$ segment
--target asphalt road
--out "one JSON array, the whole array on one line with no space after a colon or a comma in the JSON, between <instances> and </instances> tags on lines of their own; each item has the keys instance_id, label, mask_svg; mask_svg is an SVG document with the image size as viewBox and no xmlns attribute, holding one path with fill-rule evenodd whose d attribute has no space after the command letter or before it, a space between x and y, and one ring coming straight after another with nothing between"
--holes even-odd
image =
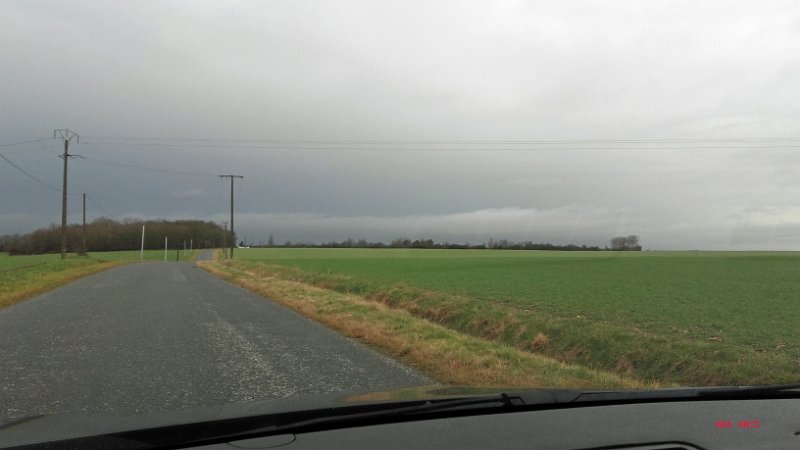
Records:
<instances>
[{"instance_id":1,"label":"asphalt road","mask_svg":"<svg viewBox=\"0 0 800 450\"><path fill-rule=\"evenodd\" d=\"M434 383L420 374L287 309L219 279L188 263L152 263L130 264L96 274L0 311L0 421L29 415L65 412L101 412L123 415L274 399L306 395L375 390Z\"/></svg>"}]
</instances>

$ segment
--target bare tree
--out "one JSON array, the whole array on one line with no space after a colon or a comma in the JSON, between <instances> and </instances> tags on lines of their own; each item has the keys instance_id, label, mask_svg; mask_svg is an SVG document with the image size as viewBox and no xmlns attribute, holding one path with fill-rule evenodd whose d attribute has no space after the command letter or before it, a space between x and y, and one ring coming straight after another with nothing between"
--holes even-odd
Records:
<instances>
[{"instance_id":1,"label":"bare tree","mask_svg":"<svg viewBox=\"0 0 800 450\"><path fill-rule=\"evenodd\" d=\"M641 246L639 243L639 239L637 235L630 235L628 236L619 236L615 237L610 240L612 250L625 251L641 251Z\"/></svg>"}]
</instances>

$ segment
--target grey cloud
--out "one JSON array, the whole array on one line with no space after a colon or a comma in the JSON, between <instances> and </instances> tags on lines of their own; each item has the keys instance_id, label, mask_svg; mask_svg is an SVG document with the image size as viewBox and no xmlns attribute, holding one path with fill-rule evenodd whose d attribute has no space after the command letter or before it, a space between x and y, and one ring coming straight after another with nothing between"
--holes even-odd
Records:
<instances>
[{"instance_id":1,"label":"grey cloud","mask_svg":"<svg viewBox=\"0 0 800 450\"><path fill-rule=\"evenodd\" d=\"M136 3L7 1L0 4L0 93L0 144L47 135L55 128L71 127L85 138L73 150L87 158L71 162L71 192L87 192L113 216L218 218L227 215L227 189L215 173L244 174L237 199L237 228L254 237L278 222L284 239L321 241L359 236L385 239L427 232L447 241L499 238L604 243L609 234L638 233L650 248L799 248L792 239L800 164L795 148L758 149L762 144L735 143L745 149L682 149L679 141L656 150L576 150L572 144L561 150L512 151L492 149L462 151L364 150L311 150L191 146L191 141L171 142L181 146L123 145L100 136L127 136L237 139L498 141L608 139L767 138L800 136L800 85L795 81L800 64L800 10L795 2L720 1L716 2L561 1L557 2L266 2L186 3L161 1ZM0 232L23 232L58 221L60 196L0 162ZM51 185L60 186L59 146L35 144L7 156ZM100 163L96 159L211 176L156 172ZM106 213L92 206L91 217ZM80 206L71 198L70 212Z\"/></svg>"}]
</instances>

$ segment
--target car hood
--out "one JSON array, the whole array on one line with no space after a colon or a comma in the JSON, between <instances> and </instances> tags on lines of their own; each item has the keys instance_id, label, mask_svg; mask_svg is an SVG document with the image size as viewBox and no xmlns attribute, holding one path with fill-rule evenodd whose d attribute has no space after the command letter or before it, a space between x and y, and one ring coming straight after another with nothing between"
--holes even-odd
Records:
<instances>
[{"instance_id":1,"label":"car hood","mask_svg":"<svg viewBox=\"0 0 800 450\"><path fill-rule=\"evenodd\" d=\"M295 431L324 424L337 427L385 416L393 420L405 413L455 410L476 405L502 407L502 411L534 407L552 407L556 405L588 406L601 404L668 401L800 398L800 383L782 385L691 387L644 390L615 390L531 389L500 387L427 386L383 391L287 398L255 403L237 404L121 417L104 414L62 414L28 417L0 424L0 448L59 441L62 447L121 448L129 449L175 447L183 444L240 441L252 436L272 435L279 439L291 439Z\"/></svg>"},{"instance_id":2,"label":"car hood","mask_svg":"<svg viewBox=\"0 0 800 450\"><path fill-rule=\"evenodd\" d=\"M258 416L368 404L430 399L455 398L487 395L525 390L520 388L496 387L468 387L435 385L368 392L350 393L335 393L322 395L294 397L264 401L157 412L124 416L101 413L64 413L24 417L0 423L0 448L60 440L125 432L129 431L196 423L238 419Z\"/></svg>"}]
</instances>

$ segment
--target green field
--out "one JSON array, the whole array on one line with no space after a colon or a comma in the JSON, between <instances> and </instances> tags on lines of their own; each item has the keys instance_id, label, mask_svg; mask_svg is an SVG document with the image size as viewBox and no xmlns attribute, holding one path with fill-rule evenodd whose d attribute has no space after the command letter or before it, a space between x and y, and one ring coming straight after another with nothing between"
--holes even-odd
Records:
<instances>
[{"instance_id":1,"label":"green field","mask_svg":"<svg viewBox=\"0 0 800 450\"><path fill-rule=\"evenodd\" d=\"M354 292L413 312L471 334L478 334L570 361L662 381L687 382L739 382L753 379L762 382L800 380L800 252L556 252L532 251L367 249L241 249L235 254L241 266L268 270L267 263L297 270L269 269L298 280L344 292ZM529 344L539 333L547 338L538 345Z\"/></svg>"},{"instance_id":2,"label":"green field","mask_svg":"<svg viewBox=\"0 0 800 450\"><path fill-rule=\"evenodd\" d=\"M7 306L58 286L62 285L75 279L116 265L140 260L140 251L118 251L116 252L92 252L84 258L70 253L67 259L62 260L59 254L9 256L4 253L0 253L0 308ZM158 260L163 261L164 252L158 250L144 251L144 260ZM182 252L181 260L194 257L199 251L192 252ZM169 251L168 260L174 261L177 256L175 251Z\"/></svg>"}]
</instances>

